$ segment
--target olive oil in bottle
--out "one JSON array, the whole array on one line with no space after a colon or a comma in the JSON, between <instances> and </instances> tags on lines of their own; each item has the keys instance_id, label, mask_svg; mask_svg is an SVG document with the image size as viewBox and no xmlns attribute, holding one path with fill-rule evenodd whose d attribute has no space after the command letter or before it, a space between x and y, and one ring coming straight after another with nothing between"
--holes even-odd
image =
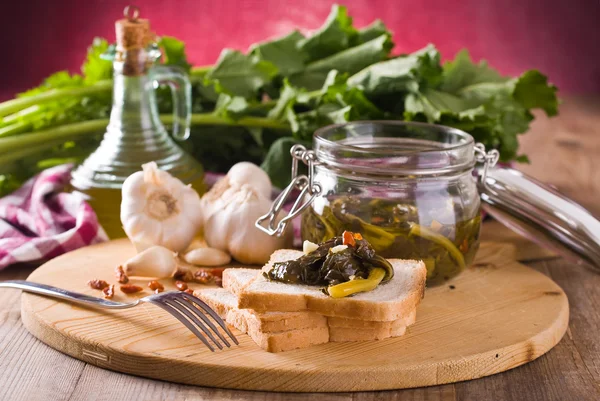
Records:
<instances>
[{"instance_id":1,"label":"olive oil in bottle","mask_svg":"<svg viewBox=\"0 0 600 401\"><path fill-rule=\"evenodd\" d=\"M111 239L125 236L120 221L121 187L126 178L133 173L141 170L142 164L155 161L159 167L193 187L201 194L205 191L203 179L203 168L196 160L177 146L160 121L156 99L155 90L159 83L171 86L174 101L173 136L178 139L186 139L189 135L191 111L191 85L186 74L174 67L155 65L161 54L152 37L148 20L138 18L138 9L134 9L132 15L128 15L132 7L126 7L125 18L116 22L117 47L114 53L109 55L113 60L114 77L113 86L113 100L109 124L100 146L72 174L71 186L73 190L82 194L96 212L100 223Z\"/></svg>"}]
</instances>

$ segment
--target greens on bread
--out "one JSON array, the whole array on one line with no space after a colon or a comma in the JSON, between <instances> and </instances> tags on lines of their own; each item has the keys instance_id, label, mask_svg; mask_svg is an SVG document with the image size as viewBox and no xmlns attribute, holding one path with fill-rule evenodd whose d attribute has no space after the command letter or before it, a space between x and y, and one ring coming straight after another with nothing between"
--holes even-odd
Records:
<instances>
[{"instance_id":1,"label":"greens on bread","mask_svg":"<svg viewBox=\"0 0 600 401\"><path fill-rule=\"evenodd\" d=\"M340 298L360 292L371 291L381 283L393 279L394 270L389 261L377 254L371 245L358 233L346 231L340 236L335 237L320 244L305 244L304 249L309 251L299 258L281 262L274 263L270 270L263 272L264 277L270 280L293 284L302 284L318 286L324 286L323 292L334 298Z\"/></svg>"}]
</instances>

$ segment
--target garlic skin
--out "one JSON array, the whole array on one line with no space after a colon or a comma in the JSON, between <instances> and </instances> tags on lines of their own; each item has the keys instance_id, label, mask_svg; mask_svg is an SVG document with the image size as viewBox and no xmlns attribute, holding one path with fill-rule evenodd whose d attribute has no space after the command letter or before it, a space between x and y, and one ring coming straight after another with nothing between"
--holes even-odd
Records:
<instances>
[{"instance_id":1,"label":"garlic skin","mask_svg":"<svg viewBox=\"0 0 600 401\"><path fill-rule=\"evenodd\" d=\"M152 246L139 253L127 261L124 265L124 270L127 276L162 278L170 277L177 267L177 263L175 255L172 251L164 247L158 246Z\"/></svg>"},{"instance_id":2,"label":"garlic skin","mask_svg":"<svg viewBox=\"0 0 600 401\"><path fill-rule=\"evenodd\" d=\"M159 169L155 162L142 165L143 171L137 172L128 177L123 184L120 216L125 232L136 247L140 251L154 245L160 245L174 252L184 251L189 245L200 228L202 223L202 212L200 198L196 191L168 173Z\"/></svg>"},{"instance_id":3,"label":"garlic skin","mask_svg":"<svg viewBox=\"0 0 600 401\"><path fill-rule=\"evenodd\" d=\"M274 251L291 245L293 238L293 232L290 224L282 237L270 236L255 227L255 221L269 210L271 206L270 198L256 191L248 185L242 185L237 191L228 193L227 200L223 196L217 201L221 207L213 211L205 221L204 230L205 239L209 246L228 252L239 262L249 264L263 264L267 262Z\"/></svg>"},{"instance_id":4,"label":"garlic skin","mask_svg":"<svg viewBox=\"0 0 600 401\"><path fill-rule=\"evenodd\" d=\"M228 264L231 260L231 256L227 253L221 250L214 248L208 248L204 247L191 250L184 255L183 259L188 263L199 266L222 266Z\"/></svg>"}]
</instances>

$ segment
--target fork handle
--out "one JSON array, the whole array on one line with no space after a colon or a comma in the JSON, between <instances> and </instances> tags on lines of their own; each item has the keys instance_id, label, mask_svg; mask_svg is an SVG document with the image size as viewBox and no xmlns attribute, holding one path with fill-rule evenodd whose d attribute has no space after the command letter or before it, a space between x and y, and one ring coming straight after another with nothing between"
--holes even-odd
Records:
<instances>
[{"instance_id":1,"label":"fork handle","mask_svg":"<svg viewBox=\"0 0 600 401\"><path fill-rule=\"evenodd\" d=\"M11 288L20 289L24 291L37 294L85 305L115 309L123 309L135 306L135 304L128 304L116 302L105 299L94 297L79 293L66 290L48 285L22 280L9 280L0 282L0 288Z\"/></svg>"}]
</instances>

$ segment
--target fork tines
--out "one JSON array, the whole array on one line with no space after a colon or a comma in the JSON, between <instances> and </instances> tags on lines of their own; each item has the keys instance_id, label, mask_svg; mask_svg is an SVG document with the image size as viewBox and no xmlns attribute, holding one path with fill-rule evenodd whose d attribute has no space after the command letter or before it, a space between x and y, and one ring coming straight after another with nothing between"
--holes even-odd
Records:
<instances>
[{"instance_id":1,"label":"fork tines","mask_svg":"<svg viewBox=\"0 0 600 401\"><path fill-rule=\"evenodd\" d=\"M208 337L219 349L223 349L223 345L218 340L219 338L225 346L230 347L230 343L209 318L207 314L216 322L237 346L239 343L226 324L205 302L194 296L180 291L175 291L158 294L152 297L151 302L165 310L175 317L199 338L212 352L216 351L206 337ZM218 339L212 334L215 333Z\"/></svg>"}]
</instances>

